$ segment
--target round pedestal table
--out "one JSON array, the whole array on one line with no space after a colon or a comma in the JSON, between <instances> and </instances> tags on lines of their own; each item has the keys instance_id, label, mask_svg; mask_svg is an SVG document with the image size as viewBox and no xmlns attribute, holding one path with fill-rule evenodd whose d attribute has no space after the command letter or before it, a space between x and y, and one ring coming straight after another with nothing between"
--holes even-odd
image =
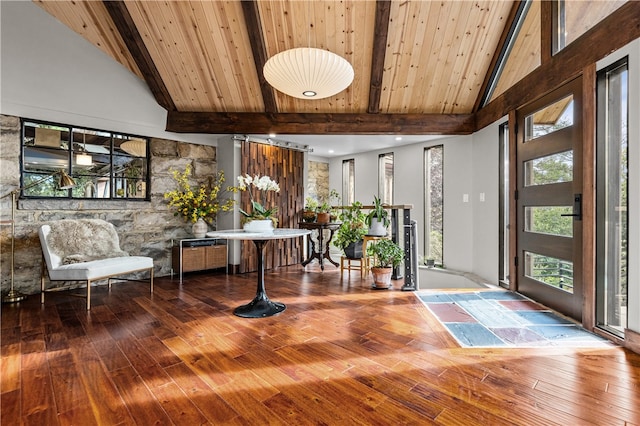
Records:
<instances>
[{"instance_id":1,"label":"round pedestal table","mask_svg":"<svg viewBox=\"0 0 640 426\"><path fill-rule=\"evenodd\" d=\"M256 295L252 301L247 304L237 307L234 311L235 315L246 318L259 318L272 316L281 313L286 309L286 305L282 303L271 301L266 294L264 282L264 251L267 244L272 240L300 237L312 233L308 230L296 229L276 229L271 232L260 233L254 232L247 232L240 229L207 232L207 236L211 238L221 238L231 240L252 240L257 250L257 272L258 274Z\"/></svg>"}]
</instances>

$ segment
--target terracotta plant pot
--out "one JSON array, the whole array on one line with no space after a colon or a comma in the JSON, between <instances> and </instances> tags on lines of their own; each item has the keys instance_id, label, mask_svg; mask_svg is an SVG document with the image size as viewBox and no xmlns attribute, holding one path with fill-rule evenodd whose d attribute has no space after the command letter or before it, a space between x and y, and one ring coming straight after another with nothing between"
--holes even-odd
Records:
<instances>
[{"instance_id":1,"label":"terracotta plant pot","mask_svg":"<svg viewBox=\"0 0 640 426\"><path fill-rule=\"evenodd\" d=\"M390 267L386 268L382 268L374 267L371 269L374 281L374 287L377 289L386 289L390 288L391 284L391 277L394 269Z\"/></svg>"},{"instance_id":2,"label":"terracotta plant pot","mask_svg":"<svg viewBox=\"0 0 640 426\"><path fill-rule=\"evenodd\" d=\"M326 224L330 222L330 214L328 213L317 213L316 222L320 224Z\"/></svg>"}]
</instances>

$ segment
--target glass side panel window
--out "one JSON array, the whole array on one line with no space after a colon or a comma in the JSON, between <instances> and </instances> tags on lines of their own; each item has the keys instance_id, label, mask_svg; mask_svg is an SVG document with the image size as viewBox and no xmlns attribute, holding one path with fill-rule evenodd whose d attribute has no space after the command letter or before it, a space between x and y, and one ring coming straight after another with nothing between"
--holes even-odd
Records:
<instances>
[{"instance_id":1,"label":"glass side panel window","mask_svg":"<svg viewBox=\"0 0 640 426\"><path fill-rule=\"evenodd\" d=\"M148 142L146 138L125 136L99 130L78 128L70 126L25 120L22 124L22 167L23 197L54 198L110 199L121 198L142 200L149 199L147 190L149 181ZM70 189L58 190L56 179L51 175L63 171L74 179L76 185Z\"/></svg>"},{"instance_id":2,"label":"glass side panel window","mask_svg":"<svg viewBox=\"0 0 640 426\"><path fill-rule=\"evenodd\" d=\"M342 167L342 197L344 205L351 205L355 200L355 159L349 159L347 160L343 160Z\"/></svg>"},{"instance_id":3,"label":"glass side panel window","mask_svg":"<svg viewBox=\"0 0 640 426\"><path fill-rule=\"evenodd\" d=\"M524 267L526 276L539 282L573 294L573 262L542 255L536 253L525 251L525 263Z\"/></svg>"},{"instance_id":4,"label":"glass side panel window","mask_svg":"<svg viewBox=\"0 0 640 426\"><path fill-rule=\"evenodd\" d=\"M524 186L544 185L565 182L571 182L573 179L573 151L567 151L534 159L524 162Z\"/></svg>"},{"instance_id":5,"label":"glass side panel window","mask_svg":"<svg viewBox=\"0 0 640 426\"><path fill-rule=\"evenodd\" d=\"M573 125L573 96L570 95L525 117L525 141L529 141Z\"/></svg>"},{"instance_id":6,"label":"glass side panel window","mask_svg":"<svg viewBox=\"0 0 640 426\"><path fill-rule=\"evenodd\" d=\"M557 0L553 2L554 27L555 25L553 52L555 54L574 41L616 10L628 0L585 1L573 1Z\"/></svg>"},{"instance_id":7,"label":"glass side panel window","mask_svg":"<svg viewBox=\"0 0 640 426\"><path fill-rule=\"evenodd\" d=\"M560 236L573 237L573 216L565 216L573 213L573 206L537 206L535 207L525 207L525 231L529 232Z\"/></svg>"},{"instance_id":8,"label":"glass side panel window","mask_svg":"<svg viewBox=\"0 0 640 426\"><path fill-rule=\"evenodd\" d=\"M380 154L378 164L378 196L384 204L393 205L393 193L394 171L394 153L387 153L385 154Z\"/></svg>"},{"instance_id":9,"label":"glass side panel window","mask_svg":"<svg viewBox=\"0 0 640 426\"><path fill-rule=\"evenodd\" d=\"M425 232L424 236L425 246L425 260L429 259L434 261L435 264L443 264L443 248L444 230L443 226L444 194L443 190L444 180L444 149L443 145L430 147L425 149L424 159L425 179Z\"/></svg>"},{"instance_id":10,"label":"glass side panel window","mask_svg":"<svg viewBox=\"0 0 640 426\"><path fill-rule=\"evenodd\" d=\"M483 106L494 100L532 71L541 65L541 32L540 28L541 12L541 0L532 0L534 1L521 2L522 12L519 19L515 23L514 34L507 44L503 59L498 62L494 77L489 85L488 92Z\"/></svg>"},{"instance_id":11,"label":"glass side panel window","mask_svg":"<svg viewBox=\"0 0 640 426\"><path fill-rule=\"evenodd\" d=\"M598 326L624 339L624 331L627 325L629 223L628 204L628 142L629 138L628 127L629 108L628 101L628 58L624 59L599 72L597 82L597 100L596 189L596 250L597 254L596 275L596 316Z\"/></svg>"},{"instance_id":12,"label":"glass side panel window","mask_svg":"<svg viewBox=\"0 0 640 426\"><path fill-rule=\"evenodd\" d=\"M502 123L499 128L499 142L500 146L499 155L500 159L499 164L500 199L499 214L500 249L499 268L499 280L501 285L508 284L510 279L510 264L509 260L510 254L510 237L509 233L510 227L510 205L509 160L509 132L508 123Z\"/></svg>"}]
</instances>

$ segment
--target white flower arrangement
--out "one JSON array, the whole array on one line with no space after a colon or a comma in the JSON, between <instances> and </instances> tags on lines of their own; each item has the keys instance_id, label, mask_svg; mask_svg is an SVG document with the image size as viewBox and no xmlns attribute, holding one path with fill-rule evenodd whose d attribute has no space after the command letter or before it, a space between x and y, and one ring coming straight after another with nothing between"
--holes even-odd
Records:
<instances>
[{"instance_id":1,"label":"white flower arrangement","mask_svg":"<svg viewBox=\"0 0 640 426\"><path fill-rule=\"evenodd\" d=\"M274 216L277 212L278 208L275 206L269 209L265 208L261 203L254 198L252 191L249 190L251 186L255 187L258 190L268 192L270 191L279 192L280 190L279 184L266 175L262 176L258 175L252 176L245 174L237 177L238 185L237 189L241 191L249 191L249 193L253 212L249 213L241 209L238 211L248 220L260 220L271 219L274 223L278 220Z\"/></svg>"}]
</instances>

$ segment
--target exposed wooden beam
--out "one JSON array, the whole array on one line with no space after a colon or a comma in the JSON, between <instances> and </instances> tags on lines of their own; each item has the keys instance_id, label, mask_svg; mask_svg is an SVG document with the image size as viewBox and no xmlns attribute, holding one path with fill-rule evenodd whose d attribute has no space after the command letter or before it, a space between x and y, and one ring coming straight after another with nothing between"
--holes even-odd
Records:
<instances>
[{"instance_id":1,"label":"exposed wooden beam","mask_svg":"<svg viewBox=\"0 0 640 426\"><path fill-rule=\"evenodd\" d=\"M274 114L254 113L229 113L183 112L169 111L167 118L166 131L182 133L207 133L212 134L243 133L255 133L262 134L274 132L280 134L436 134L451 135L472 133L475 128L474 114L447 115L441 114L372 114L289 113Z\"/></svg>"},{"instance_id":2,"label":"exposed wooden beam","mask_svg":"<svg viewBox=\"0 0 640 426\"><path fill-rule=\"evenodd\" d=\"M146 47L124 2L122 1L103 1L104 4L116 27L143 76L146 82L159 105L169 111L174 111L176 107L169 92L166 87Z\"/></svg>"},{"instance_id":3,"label":"exposed wooden beam","mask_svg":"<svg viewBox=\"0 0 640 426\"><path fill-rule=\"evenodd\" d=\"M257 1L242 1L241 3L254 60L262 95L265 111L268 113L274 113L278 111L275 97L273 92L273 88L267 82L262 71L267 60L267 56L265 43L259 13Z\"/></svg>"},{"instance_id":4,"label":"exposed wooden beam","mask_svg":"<svg viewBox=\"0 0 640 426\"><path fill-rule=\"evenodd\" d=\"M558 87L563 83L579 75L584 68L640 37L640 8L636 2L632 1L626 3L588 31L551 58L547 63L543 64L476 113L477 131L494 122L505 115L510 111L528 103Z\"/></svg>"},{"instance_id":5,"label":"exposed wooden beam","mask_svg":"<svg viewBox=\"0 0 640 426\"><path fill-rule=\"evenodd\" d=\"M390 12L391 0L385 0L376 2L376 10L375 19L372 62L371 63L370 87L369 96L368 113L374 114L379 112L380 108L380 99L381 95L385 56L387 44Z\"/></svg>"},{"instance_id":6,"label":"exposed wooden beam","mask_svg":"<svg viewBox=\"0 0 640 426\"><path fill-rule=\"evenodd\" d=\"M540 27L541 45L541 64L545 64L550 60L553 55L553 50L554 41L553 33L557 23L553 22L557 19L557 13L554 13L554 9L557 5L558 2L550 1L543 1L541 4Z\"/></svg>"}]
</instances>

